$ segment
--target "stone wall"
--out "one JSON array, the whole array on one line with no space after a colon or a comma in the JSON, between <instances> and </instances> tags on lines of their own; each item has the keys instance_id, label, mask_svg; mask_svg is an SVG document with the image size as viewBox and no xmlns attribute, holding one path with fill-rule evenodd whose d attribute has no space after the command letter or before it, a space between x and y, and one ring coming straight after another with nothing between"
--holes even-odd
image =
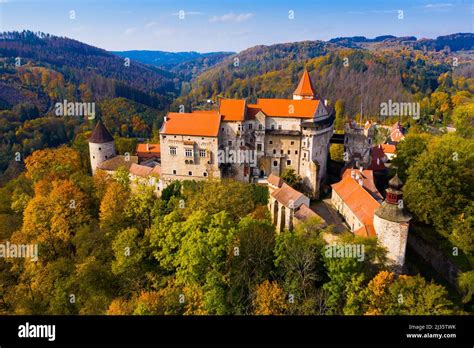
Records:
<instances>
[{"instance_id":1,"label":"stone wall","mask_svg":"<svg viewBox=\"0 0 474 348\"><path fill-rule=\"evenodd\" d=\"M421 238L414 235L411 232L408 236L408 246L420 256L427 263L438 273L445 279L455 287L457 283L457 277L461 270L439 250L426 242Z\"/></svg>"}]
</instances>

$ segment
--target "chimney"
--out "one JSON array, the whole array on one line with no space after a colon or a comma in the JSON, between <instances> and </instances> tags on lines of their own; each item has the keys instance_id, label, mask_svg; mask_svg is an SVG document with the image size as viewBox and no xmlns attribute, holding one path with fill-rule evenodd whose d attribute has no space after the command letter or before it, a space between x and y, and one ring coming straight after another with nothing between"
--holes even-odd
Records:
<instances>
[{"instance_id":1,"label":"chimney","mask_svg":"<svg viewBox=\"0 0 474 348\"><path fill-rule=\"evenodd\" d=\"M326 99L324 99L324 105L327 106L328 104L328 100Z\"/></svg>"},{"instance_id":2,"label":"chimney","mask_svg":"<svg viewBox=\"0 0 474 348\"><path fill-rule=\"evenodd\" d=\"M146 151L149 151L149 145L147 142L146 147Z\"/></svg>"},{"instance_id":3,"label":"chimney","mask_svg":"<svg viewBox=\"0 0 474 348\"><path fill-rule=\"evenodd\" d=\"M351 177L354 178L355 178L355 171L353 170L351 170Z\"/></svg>"},{"instance_id":4,"label":"chimney","mask_svg":"<svg viewBox=\"0 0 474 348\"><path fill-rule=\"evenodd\" d=\"M363 167L361 166L360 165L359 170L362 174L363 172Z\"/></svg>"},{"instance_id":5,"label":"chimney","mask_svg":"<svg viewBox=\"0 0 474 348\"><path fill-rule=\"evenodd\" d=\"M363 182L362 178L359 178L359 185L363 187Z\"/></svg>"},{"instance_id":6,"label":"chimney","mask_svg":"<svg viewBox=\"0 0 474 348\"><path fill-rule=\"evenodd\" d=\"M167 116L164 116L164 123L167 122Z\"/></svg>"}]
</instances>

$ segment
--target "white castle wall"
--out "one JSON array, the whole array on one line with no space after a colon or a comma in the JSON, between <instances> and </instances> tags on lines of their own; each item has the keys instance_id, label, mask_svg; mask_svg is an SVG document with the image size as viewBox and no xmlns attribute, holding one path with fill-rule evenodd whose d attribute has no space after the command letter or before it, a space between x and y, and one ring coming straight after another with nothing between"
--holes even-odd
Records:
<instances>
[{"instance_id":1,"label":"white castle wall","mask_svg":"<svg viewBox=\"0 0 474 348\"><path fill-rule=\"evenodd\" d=\"M99 165L106 160L107 160L116 156L115 145L114 141L106 143L89 143L90 161L91 161L92 173L94 175Z\"/></svg>"},{"instance_id":2,"label":"white castle wall","mask_svg":"<svg viewBox=\"0 0 474 348\"><path fill-rule=\"evenodd\" d=\"M387 256L388 260L395 265L401 268L404 265L409 223L400 223L382 219L376 215L374 215L374 226L379 242L388 250Z\"/></svg>"}]
</instances>

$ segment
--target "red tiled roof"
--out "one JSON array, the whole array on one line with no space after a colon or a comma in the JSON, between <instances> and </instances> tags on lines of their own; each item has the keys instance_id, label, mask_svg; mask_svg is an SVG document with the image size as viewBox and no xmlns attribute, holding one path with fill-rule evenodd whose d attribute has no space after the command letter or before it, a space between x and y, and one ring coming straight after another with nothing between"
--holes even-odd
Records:
<instances>
[{"instance_id":1,"label":"red tiled roof","mask_svg":"<svg viewBox=\"0 0 474 348\"><path fill-rule=\"evenodd\" d=\"M280 188L279 188L272 192L272 194L271 194L277 201L285 206L289 207L292 201L294 205L295 204L297 200L304 196L303 194L297 191L290 186L285 183L283 183ZM294 208L298 208L295 205Z\"/></svg>"},{"instance_id":2,"label":"red tiled roof","mask_svg":"<svg viewBox=\"0 0 474 348\"><path fill-rule=\"evenodd\" d=\"M258 99L256 106L267 116L272 117L283 117L306 118L312 118L316 112L319 104L319 100L302 100L280 99Z\"/></svg>"},{"instance_id":3,"label":"red tiled roof","mask_svg":"<svg viewBox=\"0 0 474 348\"><path fill-rule=\"evenodd\" d=\"M368 169L367 170L363 170L362 172L358 169L347 168L343 173L342 178L349 176L351 177L353 172L356 177L356 181L357 181L357 177L362 178L363 185L366 190L374 196L375 196L381 199L383 198L382 196L377 189L375 184L374 181L373 175L373 171Z\"/></svg>"},{"instance_id":4,"label":"red tiled roof","mask_svg":"<svg viewBox=\"0 0 474 348\"><path fill-rule=\"evenodd\" d=\"M220 99L219 106L219 112L223 118L223 121L244 121L245 117L246 109L246 101L243 99Z\"/></svg>"},{"instance_id":5,"label":"red tiled roof","mask_svg":"<svg viewBox=\"0 0 474 348\"><path fill-rule=\"evenodd\" d=\"M340 197L362 224L367 225L372 223L375 210L381 205L373 198L371 194L364 189L361 185L349 175L344 178L339 182L331 185L333 189Z\"/></svg>"},{"instance_id":6,"label":"red tiled roof","mask_svg":"<svg viewBox=\"0 0 474 348\"><path fill-rule=\"evenodd\" d=\"M130 166L129 173L138 176L145 177L149 176L153 174L158 174L158 176L161 172L161 167L158 165L154 167L150 167L137 164L134 163Z\"/></svg>"},{"instance_id":7,"label":"red tiled roof","mask_svg":"<svg viewBox=\"0 0 474 348\"><path fill-rule=\"evenodd\" d=\"M270 184L278 188L282 187L283 181L280 177L273 174L270 174L267 180L269 184Z\"/></svg>"},{"instance_id":8,"label":"red tiled roof","mask_svg":"<svg viewBox=\"0 0 474 348\"><path fill-rule=\"evenodd\" d=\"M168 113L167 120L163 125L161 132L161 134L170 135L187 135L196 136L217 137L219 130L221 118L219 114L215 111L209 111L207 112L179 113Z\"/></svg>"},{"instance_id":9,"label":"red tiled roof","mask_svg":"<svg viewBox=\"0 0 474 348\"><path fill-rule=\"evenodd\" d=\"M396 152L396 146L391 144L381 144L381 147L384 153L387 154L395 154Z\"/></svg>"},{"instance_id":10,"label":"red tiled roof","mask_svg":"<svg viewBox=\"0 0 474 348\"><path fill-rule=\"evenodd\" d=\"M314 97L315 95L311 80L308 71L305 69L297 87L293 93L295 95L305 96L309 96Z\"/></svg>"},{"instance_id":11,"label":"red tiled roof","mask_svg":"<svg viewBox=\"0 0 474 348\"><path fill-rule=\"evenodd\" d=\"M354 231L354 234L363 237L376 237L376 233L373 225L371 224L367 224L358 229Z\"/></svg>"},{"instance_id":12,"label":"red tiled roof","mask_svg":"<svg viewBox=\"0 0 474 348\"><path fill-rule=\"evenodd\" d=\"M160 144L137 144L136 151L137 156L142 157L160 157Z\"/></svg>"},{"instance_id":13,"label":"red tiled roof","mask_svg":"<svg viewBox=\"0 0 474 348\"><path fill-rule=\"evenodd\" d=\"M305 204L302 204L298 210L294 213L294 217L299 220L305 220L311 217L318 217L320 216L316 213Z\"/></svg>"},{"instance_id":14,"label":"red tiled roof","mask_svg":"<svg viewBox=\"0 0 474 348\"><path fill-rule=\"evenodd\" d=\"M385 162L387 158L381 146L374 146L376 147L372 147L371 153L372 157L372 161L370 166L369 168L374 171L377 171L386 170Z\"/></svg>"}]
</instances>

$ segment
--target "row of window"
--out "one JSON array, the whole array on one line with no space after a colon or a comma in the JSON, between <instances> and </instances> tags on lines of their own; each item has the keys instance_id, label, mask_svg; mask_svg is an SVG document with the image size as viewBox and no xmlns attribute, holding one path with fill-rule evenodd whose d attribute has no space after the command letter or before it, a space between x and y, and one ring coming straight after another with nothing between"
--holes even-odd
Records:
<instances>
[{"instance_id":1,"label":"row of window","mask_svg":"<svg viewBox=\"0 0 474 348\"><path fill-rule=\"evenodd\" d=\"M202 175L203 177L207 177L208 175L208 173L207 172L203 172ZM193 176L193 172L192 171L188 171L188 175L191 176ZM174 170L172 171L173 175L175 175L178 173L176 172L178 171Z\"/></svg>"},{"instance_id":2,"label":"row of window","mask_svg":"<svg viewBox=\"0 0 474 348\"><path fill-rule=\"evenodd\" d=\"M175 147L169 147L169 154L173 156L177 155L177 148ZM185 151L185 156L188 157L193 157L193 150L188 148L186 148ZM199 150L199 157L203 158L206 157L206 150Z\"/></svg>"},{"instance_id":3,"label":"row of window","mask_svg":"<svg viewBox=\"0 0 474 348\"><path fill-rule=\"evenodd\" d=\"M287 154L290 155L291 155L291 150L287 150ZM284 154L284 150L280 150L280 154ZM294 152L296 156L298 154L298 150L296 150ZM273 149L273 154L276 154L276 149Z\"/></svg>"},{"instance_id":4,"label":"row of window","mask_svg":"<svg viewBox=\"0 0 474 348\"><path fill-rule=\"evenodd\" d=\"M291 140L290 145L294 145L295 143L296 142L292 141ZM269 144L273 144L273 141L271 140L269 140Z\"/></svg>"},{"instance_id":5,"label":"row of window","mask_svg":"<svg viewBox=\"0 0 474 348\"><path fill-rule=\"evenodd\" d=\"M274 167L278 167L278 162L276 159L274 162L273 160L273 165ZM291 165L292 163L292 161L291 160L287 160L286 163L287 165Z\"/></svg>"}]
</instances>

